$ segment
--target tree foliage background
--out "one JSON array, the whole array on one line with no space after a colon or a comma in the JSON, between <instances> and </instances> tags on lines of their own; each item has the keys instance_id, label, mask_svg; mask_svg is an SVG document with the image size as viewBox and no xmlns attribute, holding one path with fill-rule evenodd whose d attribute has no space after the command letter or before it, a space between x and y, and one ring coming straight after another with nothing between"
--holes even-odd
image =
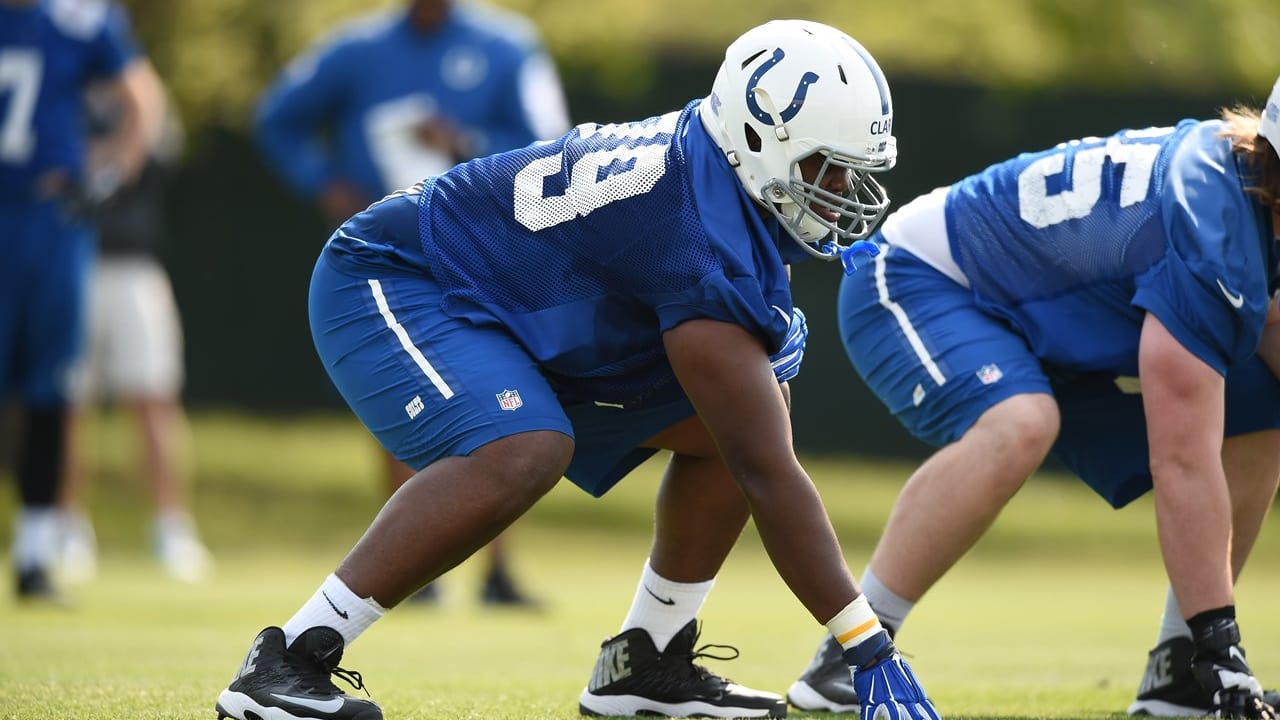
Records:
<instances>
[{"instance_id":1,"label":"tree foliage background","mask_svg":"<svg viewBox=\"0 0 1280 720\"><path fill-rule=\"evenodd\" d=\"M1176 92L1226 92L1264 94L1280 69L1280 2L1251 0L917 0L902 2L859 0L643 0L491 0L493 4L524 13L536 23L566 77L566 84L592 83L600 96L623 99L648 92L661 81L660 59L672 55L714 56L742 30L773 17L804 17L832 24L852 34L874 54L892 80L915 77L989 87L1031 88L1048 86L1164 88ZM288 59L342 21L370 10L400 6L404 0L126 0L141 39L173 89L189 125L244 127L254 98Z\"/></svg>"}]
</instances>

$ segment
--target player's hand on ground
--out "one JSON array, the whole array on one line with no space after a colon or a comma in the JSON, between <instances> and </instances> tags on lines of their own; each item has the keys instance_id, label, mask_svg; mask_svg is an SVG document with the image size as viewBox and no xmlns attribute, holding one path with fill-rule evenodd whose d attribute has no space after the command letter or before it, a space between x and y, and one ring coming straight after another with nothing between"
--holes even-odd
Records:
<instances>
[{"instance_id":1,"label":"player's hand on ground","mask_svg":"<svg viewBox=\"0 0 1280 720\"><path fill-rule=\"evenodd\" d=\"M940 720L940 716L918 682L910 668L886 633L883 637L883 644L871 661L853 669L853 680L855 692L861 703L861 720ZM874 638L866 642L879 642Z\"/></svg>"},{"instance_id":2,"label":"player's hand on ground","mask_svg":"<svg viewBox=\"0 0 1280 720\"><path fill-rule=\"evenodd\" d=\"M799 307L793 307L790 326L782 347L778 352L770 356L770 360L775 376L779 383L785 382L795 377L798 373L803 359L808 333L807 322L804 314Z\"/></svg>"},{"instance_id":3,"label":"player's hand on ground","mask_svg":"<svg viewBox=\"0 0 1280 720\"><path fill-rule=\"evenodd\" d=\"M1276 720L1276 709L1264 703L1262 687L1248 666L1240 640L1239 629L1234 619L1222 619L1212 622L1196 640L1196 651L1192 661L1192 668L1197 681L1213 695L1216 717L1255 720Z\"/></svg>"},{"instance_id":4,"label":"player's hand on ground","mask_svg":"<svg viewBox=\"0 0 1280 720\"><path fill-rule=\"evenodd\" d=\"M1251 673L1243 659L1243 655L1237 646L1232 646L1239 656L1197 657L1193 662L1193 669L1199 682L1212 692L1216 717L1255 720L1276 720L1276 710L1263 701L1261 684Z\"/></svg>"}]
</instances>

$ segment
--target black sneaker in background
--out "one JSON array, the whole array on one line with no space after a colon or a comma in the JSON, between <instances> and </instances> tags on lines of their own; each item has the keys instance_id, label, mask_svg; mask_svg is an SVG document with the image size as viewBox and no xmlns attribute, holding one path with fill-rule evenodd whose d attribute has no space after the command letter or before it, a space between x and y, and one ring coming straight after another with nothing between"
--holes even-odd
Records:
<instances>
[{"instance_id":1,"label":"black sneaker in background","mask_svg":"<svg viewBox=\"0 0 1280 720\"><path fill-rule=\"evenodd\" d=\"M406 602L418 605L439 605L442 597L438 586L434 581L422 587L409 597Z\"/></svg>"},{"instance_id":2,"label":"black sneaker in background","mask_svg":"<svg viewBox=\"0 0 1280 720\"><path fill-rule=\"evenodd\" d=\"M254 720L383 720L381 710L373 700L348 696L334 685L330 676L337 676L358 689L364 689L360 674L338 667L344 648L343 637L333 628L319 626L305 630L287 649L284 644L284 633L279 627L267 627L257 636L243 664L230 684L219 696L216 707L219 719Z\"/></svg>"},{"instance_id":3,"label":"black sneaker in background","mask_svg":"<svg viewBox=\"0 0 1280 720\"><path fill-rule=\"evenodd\" d=\"M506 570L501 567L494 567L487 575L481 591L480 598L481 603L488 606L501 607L516 609L535 610L541 609L541 604L535 599L522 592Z\"/></svg>"},{"instance_id":4,"label":"black sneaker in background","mask_svg":"<svg viewBox=\"0 0 1280 720\"><path fill-rule=\"evenodd\" d=\"M17 598L23 603L51 605L68 608L71 604L68 598L59 591L52 581L48 570L40 567L33 567L17 571L15 587Z\"/></svg>"},{"instance_id":5,"label":"black sneaker in background","mask_svg":"<svg viewBox=\"0 0 1280 720\"><path fill-rule=\"evenodd\" d=\"M851 671L844 659L842 646L828 633L815 655L798 680L788 689L787 698L791 705L802 711L841 713L859 713L860 703L854 688Z\"/></svg>"},{"instance_id":6,"label":"black sneaker in background","mask_svg":"<svg viewBox=\"0 0 1280 720\"><path fill-rule=\"evenodd\" d=\"M694 649L699 635L697 620L692 620L674 636L664 651L658 652L649 634L642 629L634 628L605 640L588 685L580 697L579 710L585 716L616 716L657 715L675 717L754 718L760 717L779 718L787 716L786 700L776 694L743 687L695 663L697 657L727 660L737 658L737 650L729 646L707 645ZM734 654L721 657L702 652L710 648L722 648Z\"/></svg>"},{"instance_id":7,"label":"black sneaker in background","mask_svg":"<svg viewBox=\"0 0 1280 720\"><path fill-rule=\"evenodd\" d=\"M1137 697L1127 710L1128 715L1167 717L1196 717L1214 713L1214 703L1210 692L1201 686L1194 676L1191 665L1194 648L1192 640L1186 637L1176 637L1161 643L1149 652L1147 666L1141 681ZM1268 690L1263 693L1263 701L1274 708L1280 700L1280 692Z\"/></svg>"}]
</instances>

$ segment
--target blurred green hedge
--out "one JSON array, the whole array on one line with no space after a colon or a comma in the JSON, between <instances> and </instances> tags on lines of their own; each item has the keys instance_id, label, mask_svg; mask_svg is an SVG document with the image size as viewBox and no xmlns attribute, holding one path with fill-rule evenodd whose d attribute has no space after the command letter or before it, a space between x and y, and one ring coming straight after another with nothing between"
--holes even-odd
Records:
<instances>
[{"instance_id":1,"label":"blurred green hedge","mask_svg":"<svg viewBox=\"0 0 1280 720\"><path fill-rule=\"evenodd\" d=\"M574 76L590 78L600 96L620 98L647 93L661 80L660 59L672 55L715 56L739 32L773 17L805 17L837 25L861 41L878 59L891 79L911 77L989 87L1155 87L1183 94L1227 91L1265 93L1280 70L1280 2L1251 0L917 0L908 2L733 0L492 0L493 4L524 13L537 24L556 60ZM197 129L210 123L242 128L253 100L284 62L341 21L370 10L402 5L404 0L126 0L142 41L173 88L189 125Z\"/></svg>"}]
</instances>

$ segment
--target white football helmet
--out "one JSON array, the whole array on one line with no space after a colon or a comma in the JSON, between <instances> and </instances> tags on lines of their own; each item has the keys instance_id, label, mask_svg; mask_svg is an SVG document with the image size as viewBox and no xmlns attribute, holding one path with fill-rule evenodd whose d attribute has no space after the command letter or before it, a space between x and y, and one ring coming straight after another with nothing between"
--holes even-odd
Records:
<instances>
[{"instance_id":1,"label":"white football helmet","mask_svg":"<svg viewBox=\"0 0 1280 720\"><path fill-rule=\"evenodd\" d=\"M892 133L892 105L888 83L873 57L849 35L824 24L800 20L774 20L747 31L729 46L710 95L698 107L701 121L734 168L748 193L770 210L808 253L832 261L848 248L841 241L856 241L870 234L889 206L886 191L870 174L892 169L897 157L896 141ZM809 182L802 177L799 162L818 152L825 158L818 175ZM819 187L826 172L844 172L846 183L837 193Z\"/></svg>"}]
</instances>

